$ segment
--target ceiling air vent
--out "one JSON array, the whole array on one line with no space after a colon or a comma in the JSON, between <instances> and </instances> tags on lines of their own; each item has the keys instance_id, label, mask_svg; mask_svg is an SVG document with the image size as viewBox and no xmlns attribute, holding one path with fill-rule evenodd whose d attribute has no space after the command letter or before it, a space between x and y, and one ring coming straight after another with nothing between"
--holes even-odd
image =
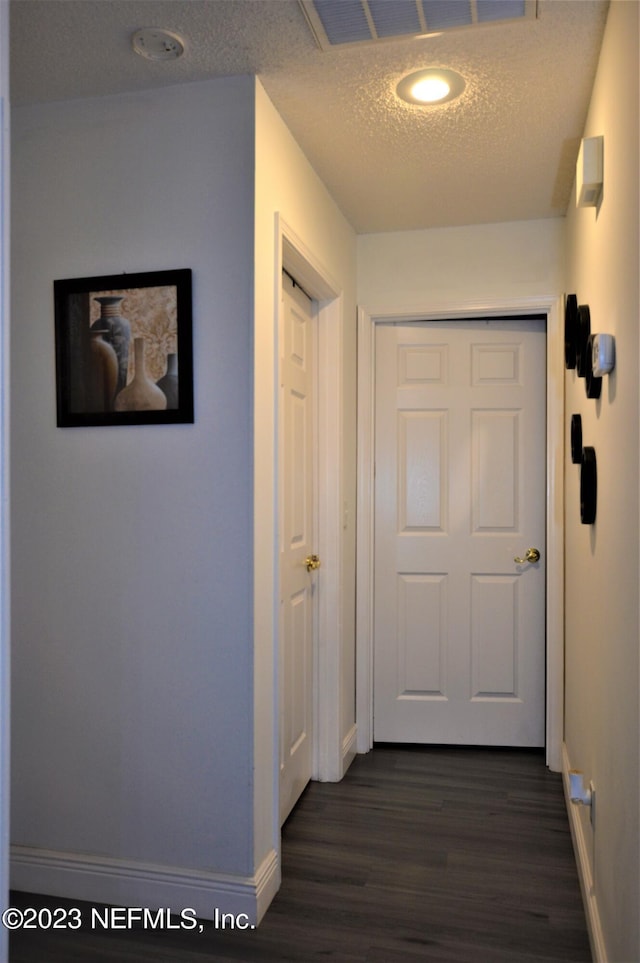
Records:
<instances>
[{"instance_id":1,"label":"ceiling air vent","mask_svg":"<svg viewBox=\"0 0 640 963\"><path fill-rule=\"evenodd\" d=\"M336 45L378 42L403 37L415 37L456 29L480 26L492 23L536 18L537 0L435 0L298 0L320 49L326 49Z\"/></svg>"}]
</instances>

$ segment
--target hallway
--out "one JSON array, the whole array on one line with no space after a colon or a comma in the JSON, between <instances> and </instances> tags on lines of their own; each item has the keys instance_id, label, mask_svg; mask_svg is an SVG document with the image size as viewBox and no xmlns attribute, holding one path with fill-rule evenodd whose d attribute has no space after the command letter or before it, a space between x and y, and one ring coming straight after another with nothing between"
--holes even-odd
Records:
<instances>
[{"instance_id":1,"label":"hallway","mask_svg":"<svg viewBox=\"0 0 640 963\"><path fill-rule=\"evenodd\" d=\"M10 963L152 963L239 963L310 963L313 959L349 963L535 963L587 963L591 958L560 777L548 771L538 751L441 748L403 748L382 746L365 756L358 756L341 784L311 783L283 830L283 886L257 931L217 931L207 922L202 933L170 931L19 932L12 935ZM14 894L13 906L80 905L87 920L89 905Z\"/></svg>"}]
</instances>

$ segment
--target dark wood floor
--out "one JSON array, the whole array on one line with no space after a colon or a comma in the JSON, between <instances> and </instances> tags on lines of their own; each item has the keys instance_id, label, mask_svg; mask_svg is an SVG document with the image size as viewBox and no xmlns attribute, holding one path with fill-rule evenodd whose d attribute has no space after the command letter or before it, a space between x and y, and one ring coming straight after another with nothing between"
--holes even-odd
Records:
<instances>
[{"instance_id":1,"label":"dark wood floor","mask_svg":"<svg viewBox=\"0 0 640 963\"><path fill-rule=\"evenodd\" d=\"M10 963L152 963L265 963L310 963L317 959L341 963L534 963L587 963L591 958L560 778L546 770L541 753L504 750L377 747L371 754L357 758L342 784L311 784L285 826L283 837L283 885L259 928L245 933L216 931L207 923L202 934L178 932L18 932L12 935ZM34 906L34 896L14 894L15 905ZM35 905L59 906L65 901L39 898Z\"/></svg>"}]
</instances>

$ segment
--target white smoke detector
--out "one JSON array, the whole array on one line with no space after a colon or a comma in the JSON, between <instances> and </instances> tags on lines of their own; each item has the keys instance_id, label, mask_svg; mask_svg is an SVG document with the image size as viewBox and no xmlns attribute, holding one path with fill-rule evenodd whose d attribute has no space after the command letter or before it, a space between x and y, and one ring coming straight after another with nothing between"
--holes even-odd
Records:
<instances>
[{"instance_id":1,"label":"white smoke detector","mask_svg":"<svg viewBox=\"0 0 640 963\"><path fill-rule=\"evenodd\" d=\"M135 52L149 60L160 61L177 59L184 53L185 43L177 34L161 28L141 28L132 35L132 45Z\"/></svg>"}]
</instances>

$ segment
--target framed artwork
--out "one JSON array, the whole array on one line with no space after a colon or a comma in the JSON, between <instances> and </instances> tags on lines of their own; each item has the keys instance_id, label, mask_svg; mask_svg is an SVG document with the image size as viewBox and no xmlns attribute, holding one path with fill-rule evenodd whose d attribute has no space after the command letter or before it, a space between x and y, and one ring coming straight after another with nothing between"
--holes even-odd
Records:
<instances>
[{"instance_id":1,"label":"framed artwork","mask_svg":"<svg viewBox=\"0 0 640 963\"><path fill-rule=\"evenodd\" d=\"M190 268L164 271L79 278L54 281L56 365L57 425L63 427L180 423L193 423L192 289Z\"/></svg>"}]
</instances>

